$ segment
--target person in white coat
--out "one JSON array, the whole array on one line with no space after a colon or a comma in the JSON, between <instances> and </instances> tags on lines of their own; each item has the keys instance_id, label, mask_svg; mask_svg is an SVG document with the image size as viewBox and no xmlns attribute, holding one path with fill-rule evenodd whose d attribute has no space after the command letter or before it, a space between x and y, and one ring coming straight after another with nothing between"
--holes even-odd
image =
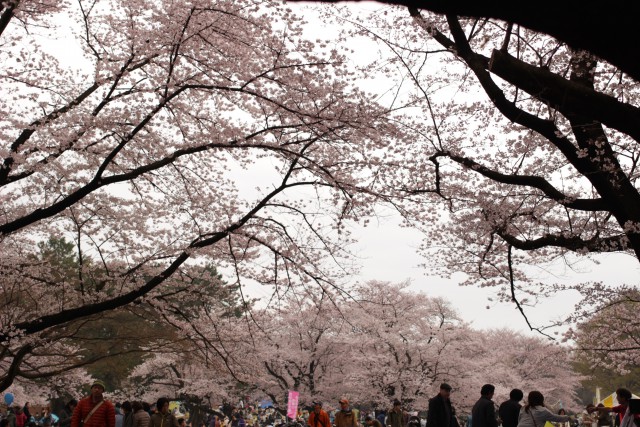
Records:
<instances>
[{"instance_id":1,"label":"person in white coat","mask_svg":"<svg viewBox=\"0 0 640 427\"><path fill-rule=\"evenodd\" d=\"M518 427L543 427L547 421L554 422L559 422L563 423L569 421L570 417L566 415L556 415L544 406L544 397L540 391L533 391L528 394L527 404L521 409L518 420Z\"/></svg>"}]
</instances>

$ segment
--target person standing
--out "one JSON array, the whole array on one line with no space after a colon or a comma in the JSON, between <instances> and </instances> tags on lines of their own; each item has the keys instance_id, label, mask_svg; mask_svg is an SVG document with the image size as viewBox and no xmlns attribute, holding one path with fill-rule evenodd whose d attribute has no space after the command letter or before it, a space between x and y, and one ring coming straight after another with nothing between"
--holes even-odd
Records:
<instances>
[{"instance_id":1,"label":"person standing","mask_svg":"<svg viewBox=\"0 0 640 427\"><path fill-rule=\"evenodd\" d=\"M472 409L472 427L498 427L494 403L492 399L496 388L491 384L484 384L481 389L481 397L474 405Z\"/></svg>"},{"instance_id":2,"label":"person standing","mask_svg":"<svg viewBox=\"0 0 640 427\"><path fill-rule=\"evenodd\" d=\"M26 426L28 420L22 409L19 405L15 405L17 406L14 406L14 410L16 417L16 427L25 427L25 424Z\"/></svg>"},{"instance_id":3,"label":"person standing","mask_svg":"<svg viewBox=\"0 0 640 427\"><path fill-rule=\"evenodd\" d=\"M555 426L558 427L570 427L570 422L568 421L564 422L561 422L555 423ZM564 408L560 408L557 413L559 415L567 415L565 410Z\"/></svg>"},{"instance_id":4,"label":"person standing","mask_svg":"<svg viewBox=\"0 0 640 427\"><path fill-rule=\"evenodd\" d=\"M521 409L518 422L518 427L543 427L547 421L552 422L565 422L570 421L570 417L566 415L556 415L544 406L544 397L540 391L531 391L528 395L527 404Z\"/></svg>"},{"instance_id":5,"label":"person standing","mask_svg":"<svg viewBox=\"0 0 640 427\"><path fill-rule=\"evenodd\" d=\"M600 413L607 413L612 412L617 414L620 427L635 427L634 420L640 422L640 414L632 414L629 410L629 402L632 397L632 393L626 388L618 388L616 391L616 397L619 405L610 408L602 406L603 407L593 407L588 409L589 413L596 411Z\"/></svg>"},{"instance_id":6,"label":"person standing","mask_svg":"<svg viewBox=\"0 0 640 427\"><path fill-rule=\"evenodd\" d=\"M406 423L404 410L402 410L401 402L396 399L393 404L393 408L388 412L386 420L386 425L390 427L405 427Z\"/></svg>"},{"instance_id":7,"label":"person standing","mask_svg":"<svg viewBox=\"0 0 640 427\"><path fill-rule=\"evenodd\" d=\"M30 402L26 402L22 409L24 413L28 420L32 417L32 414L30 412Z\"/></svg>"},{"instance_id":8,"label":"person standing","mask_svg":"<svg viewBox=\"0 0 640 427\"><path fill-rule=\"evenodd\" d=\"M610 413L604 412L599 412L597 418L597 426L600 427L610 426L611 424L611 420ZM597 409L598 408L604 407L604 403L600 403L597 405Z\"/></svg>"},{"instance_id":9,"label":"person standing","mask_svg":"<svg viewBox=\"0 0 640 427\"><path fill-rule=\"evenodd\" d=\"M150 416L150 427L178 427L178 423L176 418L169 410L169 398L162 397L157 400L156 407L157 412Z\"/></svg>"},{"instance_id":10,"label":"person standing","mask_svg":"<svg viewBox=\"0 0 640 427\"><path fill-rule=\"evenodd\" d=\"M102 381L96 380L91 386L90 395L80 400L74 410L71 419L71 427L115 427L115 406L109 401L103 398L103 394L105 390L105 386Z\"/></svg>"},{"instance_id":11,"label":"person standing","mask_svg":"<svg viewBox=\"0 0 640 427\"><path fill-rule=\"evenodd\" d=\"M503 402L500 406L498 412L500 420L501 419L503 427L517 427L519 414L522 406L520 402L523 398L523 394L522 390L518 389L514 389L510 391L509 400Z\"/></svg>"},{"instance_id":12,"label":"person standing","mask_svg":"<svg viewBox=\"0 0 640 427\"><path fill-rule=\"evenodd\" d=\"M124 427L124 415L122 411L121 410L121 405L117 402L115 406L116 416L115 414L116 420L116 427Z\"/></svg>"},{"instance_id":13,"label":"person standing","mask_svg":"<svg viewBox=\"0 0 640 427\"><path fill-rule=\"evenodd\" d=\"M148 412L144 408L143 404L137 400L132 403L132 410L133 414L132 417L133 427L149 427L150 421L150 416Z\"/></svg>"},{"instance_id":14,"label":"person standing","mask_svg":"<svg viewBox=\"0 0 640 427\"><path fill-rule=\"evenodd\" d=\"M8 427L16 427L17 419L15 412L14 414L14 410L12 407L8 407L7 410L7 414L5 419L8 420Z\"/></svg>"},{"instance_id":15,"label":"person standing","mask_svg":"<svg viewBox=\"0 0 640 427\"><path fill-rule=\"evenodd\" d=\"M124 427L133 427L133 418L132 405L130 401L125 401L124 403L123 401L121 408L124 415L124 424L123 422Z\"/></svg>"},{"instance_id":16,"label":"person standing","mask_svg":"<svg viewBox=\"0 0 640 427\"><path fill-rule=\"evenodd\" d=\"M244 418L244 415L242 411L238 411L236 414L237 422L237 427L246 427L246 422Z\"/></svg>"},{"instance_id":17,"label":"person standing","mask_svg":"<svg viewBox=\"0 0 640 427\"><path fill-rule=\"evenodd\" d=\"M322 409L322 402L316 401L312 403L314 408L309 417L307 423L309 427L331 427L330 419L328 413Z\"/></svg>"},{"instance_id":18,"label":"person standing","mask_svg":"<svg viewBox=\"0 0 640 427\"><path fill-rule=\"evenodd\" d=\"M440 386L439 393L429 401L426 427L460 427L455 414L455 410L451 403L450 398L452 387L446 383L442 383Z\"/></svg>"},{"instance_id":19,"label":"person standing","mask_svg":"<svg viewBox=\"0 0 640 427\"><path fill-rule=\"evenodd\" d=\"M370 416L366 416L365 421L367 427L382 427L382 424L376 419Z\"/></svg>"},{"instance_id":20,"label":"person standing","mask_svg":"<svg viewBox=\"0 0 640 427\"><path fill-rule=\"evenodd\" d=\"M349 406L349 401L345 398L343 398L339 401L341 409L336 414L334 420L335 427L359 427L359 425L355 415Z\"/></svg>"},{"instance_id":21,"label":"person standing","mask_svg":"<svg viewBox=\"0 0 640 427\"><path fill-rule=\"evenodd\" d=\"M78 401L72 398L64 407L60 413L60 427L71 427L71 421L74 410L78 403Z\"/></svg>"}]
</instances>

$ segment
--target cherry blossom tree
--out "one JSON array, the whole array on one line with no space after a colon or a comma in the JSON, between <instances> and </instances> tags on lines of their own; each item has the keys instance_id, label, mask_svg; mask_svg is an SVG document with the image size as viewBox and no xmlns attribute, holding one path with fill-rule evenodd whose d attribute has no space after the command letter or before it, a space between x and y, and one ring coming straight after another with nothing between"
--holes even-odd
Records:
<instances>
[{"instance_id":1,"label":"cherry blossom tree","mask_svg":"<svg viewBox=\"0 0 640 427\"><path fill-rule=\"evenodd\" d=\"M517 387L527 391L538 390L545 394L548 404L576 409L579 405L576 393L582 377L573 371L571 348L550 341L544 337L528 336L510 329L490 330L478 330L461 321L449 302L410 291L406 284L395 284L370 282L353 294L359 296L363 311L354 321L358 332L360 353L349 365L360 393L356 394L360 401L376 401L388 406L395 397L416 410L426 409L428 399L436 395L440 382L447 382L455 388L453 398L459 411L468 413L478 398L481 386L486 383L493 383L497 389L495 401L506 400L511 389Z\"/></svg>"},{"instance_id":2,"label":"cherry blossom tree","mask_svg":"<svg viewBox=\"0 0 640 427\"><path fill-rule=\"evenodd\" d=\"M378 70L397 82L392 102L404 96L415 106L415 120L404 122L414 133L416 140L396 156L397 169L384 176L388 187L396 189L397 205L409 225L421 227L426 235L424 250L431 271L445 275L460 271L466 274L465 284L497 287L501 300L514 302L526 317L525 306L568 286L557 282L554 275L559 260L570 268L575 259L600 253L621 252L640 258L639 210L640 202L637 179L638 135L637 81L587 51L574 49L546 35L498 20L461 18L451 13L444 16L411 7L391 9L365 17L352 15L347 7L334 14L351 37L369 36L387 53L375 59L369 70ZM583 283L575 288L588 298L598 285ZM442 209L434 209L434 202L440 200Z\"/></svg>"},{"instance_id":3,"label":"cherry blossom tree","mask_svg":"<svg viewBox=\"0 0 640 427\"><path fill-rule=\"evenodd\" d=\"M312 292L289 294L276 303L253 314L252 319L256 323L252 329L249 323L242 341L252 344L245 380L262 393L270 398L276 407L285 408L288 389L301 392L300 404L310 404L312 400L332 401L337 402L342 394L348 367L348 356L356 343L349 343L348 333L350 313L344 310L342 298L333 292Z\"/></svg>"},{"instance_id":4,"label":"cherry blossom tree","mask_svg":"<svg viewBox=\"0 0 640 427\"><path fill-rule=\"evenodd\" d=\"M354 383L352 395L363 402L371 400L390 406L394 399L398 399L415 408L425 408L433 390L442 382L455 382L460 380L467 364L461 357L470 338L471 331L447 301L410 291L406 282L398 284L372 281L357 287L354 293L355 301L348 303L348 311L352 313L353 337L348 339L352 342L350 368L347 372L348 383Z\"/></svg>"},{"instance_id":5,"label":"cherry blossom tree","mask_svg":"<svg viewBox=\"0 0 640 427\"><path fill-rule=\"evenodd\" d=\"M572 365L573 359L572 348L539 336L529 336L506 328L483 331L477 331L472 335L470 347L473 351L467 354L465 370L465 387L461 390L459 398L463 406L469 410L480 396L480 390L483 384L490 383L496 385L496 393L493 400L498 403L508 399L510 391L514 388L522 389L526 393L535 389L543 393L546 405L556 410L562 407L566 409L577 410L582 406L577 394L581 382L585 377L575 372Z\"/></svg>"},{"instance_id":6,"label":"cherry blossom tree","mask_svg":"<svg viewBox=\"0 0 640 427\"><path fill-rule=\"evenodd\" d=\"M637 312L640 301L640 293L637 288L630 288L626 287L613 289L605 287L600 287L594 299L599 302L593 308L589 307L577 313L576 317L579 322L575 329L571 329L566 333L567 338L575 340L577 348L581 351L580 358L591 366L624 374L640 366L640 324L637 318Z\"/></svg>"},{"instance_id":7,"label":"cherry blossom tree","mask_svg":"<svg viewBox=\"0 0 640 427\"><path fill-rule=\"evenodd\" d=\"M449 302L411 291L406 283L390 283L373 281L349 289L349 298L316 294L294 295L283 305L262 311L254 317L258 325L251 331L235 329L236 341L249 342L245 359L243 375L249 375L248 382L283 408L287 390L298 390L302 404L318 399L327 402L335 402L343 395L355 403L373 403L385 408L396 398L415 410L426 409L428 399L436 395L440 382L448 382L455 388L454 401L459 411L468 412L479 397L480 386L485 383L494 383L498 389L496 399L506 399L511 388L542 391L550 404L561 404L565 407L577 407L576 393L582 377L573 371L571 348L551 342L547 338L526 336L511 330L477 330L462 321Z\"/></svg>"},{"instance_id":8,"label":"cherry blossom tree","mask_svg":"<svg viewBox=\"0 0 640 427\"><path fill-rule=\"evenodd\" d=\"M302 38L300 20L279 3L266 1L120 1L67 2L53 1L3 1L0 11L0 36L3 61L0 71L0 190L1 316L0 339L1 391L24 373L25 361L39 348L51 348L66 335L71 324L92 315L138 303L152 304L156 310L174 312L177 308L167 297L179 298L194 289L171 279L177 275L189 276L193 266L211 262L229 274L234 285L241 286L248 280L282 289L301 283L330 288L345 270L335 268L345 258L349 237L341 222L370 212L376 164L363 153L384 148L390 142L381 136L393 130L384 110L368 95L354 88L343 55L326 45L313 43ZM73 240L78 263L73 280L52 280L53 265L36 257L35 246L52 234ZM75 352L73 347L67 347L61 360ZM72 64L62 53L73 53Z\"/></svg>"}]
</instances>

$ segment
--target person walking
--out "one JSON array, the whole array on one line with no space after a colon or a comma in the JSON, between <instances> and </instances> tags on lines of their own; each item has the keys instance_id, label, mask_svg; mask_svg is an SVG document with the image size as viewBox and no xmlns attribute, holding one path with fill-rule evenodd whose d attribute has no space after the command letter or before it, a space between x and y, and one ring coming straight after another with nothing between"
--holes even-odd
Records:
<instances>
[{"instance_id":1,"label":"person walking","mask_svg":"<svg viewBox=\"0 0 640 427\"><path fill-rule=\"evenodd\" d=\"M132 427L149 427L150 421L150 416L148 412L144 409L144 405L138 401L134 401L132 404L133 419L132 420Z\"/></svg>"},{"instance_id":2,"label":"person walking","mask_svg":"<svg viewBox=\"0 0 640 427\"><path fill-rule=\"evenodd\" d=\"M532 391L528 394L527 403L520 411L518 422L518 427L543 427L547 421L552 422L566 422L570 420L570 417L566 415L559 415L555 414L545 407L544 402L544 397L540 391Z\"/></svg>"},{"instance_id":3,"label":"person walking","mask_svg":"<svg viewBox=\"0 0 640 427\"><path fill-rule=\"evenodd\" d=\"M472 427L498 427L494 403L492 399L496 388L491 384L484 384L481 389L481 397L474 405L472 409Z\"/></svg>"},{"instance_id":4,"label":"person walking","mask_svg":"<svg viewBox=\"0 0 640 427\"><path fill-rule=\"evenodd\" d=\"M169 410L169 399L165 397L162 397L157 400L156 407L157 412L150 416L150 427L178 427L178 423L176 418Z\"/></svg>"},{"instance_id":5,"label":"person walking","mask_svg":"<svg viewBox=\"0 0 640 427\"><path fill-rule=\"evenodd\" d=\"M105 385L102 381L96 380L91 386L90 391L90 395L79 401L73 412L70 427L115 427L115 406L109 401L103 398L103 394L105 390Z\"/></svg>"},{"instance_id":6,"label":"person walking","mask_svg":"<svg viewBox=\"0 0 640 427\"><path fill-rule=\"evenodd\" d=\"M310 414L307 423L309 427L331 427L330 419L328 413L322 409L322 402L318 401L313 401L313 410Z\"/></svg>"},{"instance_id":7,"label":"person walking","mask_svg":"<svg viewBox=\"0 0 640 427\"><path fill-rule=\"evenodd\" d=\"M335 415L334 419L334 423L335 427L360 427L356 416L349 406L349 402L346 398L342 398L339 402L341 409Z\"/></svg>"},{"instance_id":8,"label":"person walking","mask_svg":"<svg viewBox=\"0 0 640 427\"><path fill-rule=\"evenodd\" d=\"M386 425L390 427L405 427L407 420L400 401L396 399L393 403L393 408L388 412L386 420Z\"/></svg>"},{"instance_id":9,"label":"person walking","mask_svg":"<svg viewBox=\"0 0 640 427\"><path fill-rule=\"evenodd\" d=\"M519 414L522 406L520 402L523 398L523 394L522 390L518 389L514 389L510 391L509 400L504 401L499 407L498 413L500 418L502 422L502 427L517 427Z\"/></svg>"},{"instance_id":10,"label":"person walking","mask_svg":"<svg viewBox=\"0 0 640 427\"><path fill-rule=\"evenodd\" d=\"M450 398L452 387L446 383L442 383L439 389L439 393L429 401L426 427L460 427L455 412L455 410L451 403Z\"/></svg>"}]
</instances>

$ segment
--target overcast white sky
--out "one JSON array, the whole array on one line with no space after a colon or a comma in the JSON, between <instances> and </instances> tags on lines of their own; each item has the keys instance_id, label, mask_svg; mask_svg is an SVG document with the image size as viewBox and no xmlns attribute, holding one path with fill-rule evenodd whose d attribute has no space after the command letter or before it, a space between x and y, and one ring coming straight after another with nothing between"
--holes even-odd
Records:
<instances>
[{"instance_id":1,"label":"overcast white sky","mask_svg":"<svg viewBox=\"0 0 640 427\"><path fill-rule=\"evenodd\" d=\"M412 289L434 296L442 296L449 300L463 318L477 328L495 328L506 327L525 332L530 330L514 304L489 301L494 295L495 290L458 285L461 276L454 275L454 280L428 275L428 271L419 265L426 261L417 254L416 249L420 243L421 236L417 231L399 227L397 218L388 217L363 229L356 229L359 241L358 246L363 268L359 280L384 280L397 282L409 279L412 283ZM557 281L564 283L577 283L581 281L601 281L607 284L615 285L623 283L638 284L640 264L634 257L622 254L606 254L599 257L600 265L585 260L579 264L580 272L567 271L564 276L555 277ZM541 327L546 320L563 318L573 310L580 297L577 292L565 293L527 310L527 314L534 323Z\"/></svg>"}]
</instances>

